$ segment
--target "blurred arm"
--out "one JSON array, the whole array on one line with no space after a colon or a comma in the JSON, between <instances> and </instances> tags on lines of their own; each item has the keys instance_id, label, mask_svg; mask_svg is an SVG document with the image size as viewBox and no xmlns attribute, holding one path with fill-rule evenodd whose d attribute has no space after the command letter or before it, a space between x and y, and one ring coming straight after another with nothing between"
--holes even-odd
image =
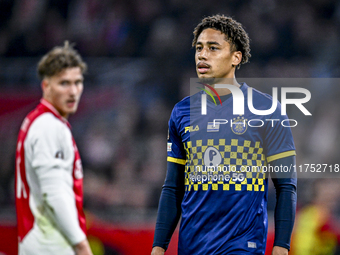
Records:
<instances>
[{"instance_id":1,"label":"blurred arm","mask_svg":"<svg viewBox=\"0 0 340 255\"><path fill-rule=\"evenodd\" d=\"M73 170L74 152L72 140L72 136L68 128L58 120L50 115L44 115L32 125L31 143L33 148L32 153L32 165L33 169L36 174L42 200L41 209L41 214L53 221L52 225L56 224L56 227L66 238L72 245L76 245L87 239L86 235L80 227L73 189L73 179L72 174ZM57 151L62 151L63 156L56 156Z\"/></svg>"},{"instance_id":2,"label":"blurred arm","mask_svg":"<svg viewBox=\"0 0 340 255\"><path fill-rule=\"evenodd\" d=\"M88 241L86 239L84 240L76 245L75 244L75 249L76 255L92 255L92 252L89 245Z\"/></svg>"}]
</instances>

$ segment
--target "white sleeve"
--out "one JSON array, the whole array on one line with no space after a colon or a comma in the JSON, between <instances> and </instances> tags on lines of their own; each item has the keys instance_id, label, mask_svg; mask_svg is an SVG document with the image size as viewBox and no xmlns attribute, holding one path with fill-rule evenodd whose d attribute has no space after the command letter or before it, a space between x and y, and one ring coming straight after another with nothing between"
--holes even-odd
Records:
<instances>
[{"instance_id":1,"label":"white sleeve","mask_svg":"<svg viewBox=\"0 0 340 255\"><path fill-rule=\"evenodd\" d=\"M72 174L73 170L74 152L71 133L67 126L51 114L46 113L36 119L30 129L31 134L32 156L32 167L36 174L42 197L44 211L54 222L62 234L74 245L86 239L86 237L79 224L73 187L73 181Z\"/></svg>"}]
</instances>

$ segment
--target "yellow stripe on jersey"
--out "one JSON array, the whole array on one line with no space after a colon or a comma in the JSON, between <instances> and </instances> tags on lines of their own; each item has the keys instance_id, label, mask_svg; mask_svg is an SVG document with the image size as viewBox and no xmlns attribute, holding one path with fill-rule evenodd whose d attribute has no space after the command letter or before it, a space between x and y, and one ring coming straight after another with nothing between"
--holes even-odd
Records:
<instances>
[{"instance_id":1,"label":"yellow stripe on jersey","mask_svg":"<svg viewBox=\"0 0 340 255\"><path fill-rule=\"evenodd\" d=\"M186 160L185 159L181 159L175 158L168 156L167 159L168 162L171 162L184 165L186 164Z\"/></svg>"},{"instance_id":2,"label":"yellow stripe on jersey","mask_svg":"<svg viewBox=\"0 0 340 255\"><path fill-rule=\"evenodd\" d=\"M288 151L277 154L267 157L267 161L268 163L275 160L287 157L296 155L296 154L295 150L290 150L292 151Z\"/></svg>"}]
</instances>

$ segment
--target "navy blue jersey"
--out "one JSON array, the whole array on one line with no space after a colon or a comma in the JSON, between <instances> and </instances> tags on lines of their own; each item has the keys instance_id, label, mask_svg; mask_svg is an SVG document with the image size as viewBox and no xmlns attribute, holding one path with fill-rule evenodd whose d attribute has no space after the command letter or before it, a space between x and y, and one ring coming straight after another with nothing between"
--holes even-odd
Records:
<instances>
[{"instance_id":1,"label":"navy blue jersey","mask_svg":"<svg viewBox=\"0 0 340 255\"><path fill-rule=\"evenodd\" d=\"M201 97L203 91L185 99L174 106L169 122L168 153L167 161L185 165L185 192L182 202L182 217L179 236L178 254L265 254L267 230L267 204L268 174L264 168L270 161L295 155L295 149L291 129L281 124L288 116L282 116L279 102L274 113L264 116L255 115L249 111L247 104L247 85L243 84L240 88L244 94L245 102L244 115L233 115L233 100L231 96L219 105L207 100L207 115L201 115ZM272 100L270 96L253 89L253 104L255 109L260 110L270 109L272 105Z\"/></svg>"}]
</instances>

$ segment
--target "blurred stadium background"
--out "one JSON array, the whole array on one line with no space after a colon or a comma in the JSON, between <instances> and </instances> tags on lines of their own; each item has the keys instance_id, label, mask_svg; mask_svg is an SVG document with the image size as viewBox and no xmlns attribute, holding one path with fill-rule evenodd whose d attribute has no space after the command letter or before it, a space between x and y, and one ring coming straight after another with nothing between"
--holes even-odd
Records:
<instances>
[{"instance_id":1,"label":"blurred stadium background","mask_svg":"<svg viewBox=\"0 0 340 255\"><path fill-rule=\"evenodd\" d=\"M14 192L14 160L17 135L22 119L39 102L41 92L36 72L36 64L41 56L56 45L61 45L65 39L76 43L76 47L88 64L89 69L85 79L85 88L78 112L69 119L82 157L85 176L85 209L88 215L90 237L95 255L112 254L150 254L158 201L166 170L166 146L167 122L174 104L188 94L190 79L196 77L194 65L194 51L191 46L193 28L204 16L219 13L231 16L243 24L251 39L252 59L235 73L237 77L250 78L331 78L335 82L340 75L340 2L335 0L232 0L228 1L148 0L0 0L0 199L0 254L16 254ZM332 180L299 179L298 194L298 219L295 227L292 254L335 254L340 239L339 214L339 174ZM303 118L293 130L299 163L339 164L340 134L340 87L332 82L309 86L312 96L310 107L313 117ZM275 204L275 193L271 184L269 194L269 244L273 238L273 212ZM176 254L174 237L168 254ZM307 252L314 244L320 248L318 252ZM270 93L270 87L259 88Z\"/></svg>"}]
</instances>

